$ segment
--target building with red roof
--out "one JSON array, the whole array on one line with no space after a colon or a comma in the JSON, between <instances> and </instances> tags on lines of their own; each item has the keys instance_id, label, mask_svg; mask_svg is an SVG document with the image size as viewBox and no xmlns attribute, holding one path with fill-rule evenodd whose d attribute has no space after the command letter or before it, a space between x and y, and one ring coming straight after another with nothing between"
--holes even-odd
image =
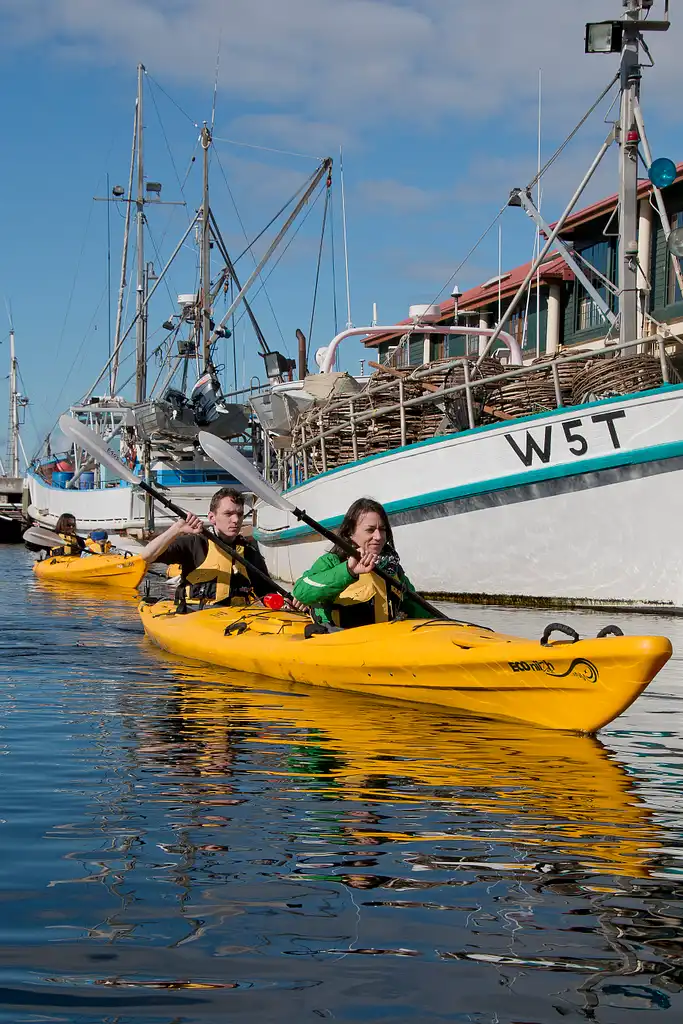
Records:
<instances>
[{"instance_id":1,"label":"building with red roof","mask_svg":"<svg viewBox=\"0 0 683 1024\"><path fill-rule=\"evenodd\" d=\"M549 253L504 328L519 342L525 361L574 346L594 345L605 340L614 330L560 252ZM683 296L649 180L639 184L639 220L638 251L641 322L640 336L648 336L663 328L674 338L683 337ZM617 308L617 236L618 196L614 194L574 213L567 219L559 235L612 310ZM530 262L507 271L441 304L433 322L443 326L493 327L498 323L500 309L505 309L531 269ZM381 362L389 359L397 365L415 365L442 357L478 354L482 343L478 335L430 335L426 325L415 329L415 319L405 319L406 333L368 337L366 347L376 349ZM683 166L681 162L675 182L662 193L671 228L683 226ZM504 357L507 350L499 345L500 354Z\"/></svg>"}]
</instances>

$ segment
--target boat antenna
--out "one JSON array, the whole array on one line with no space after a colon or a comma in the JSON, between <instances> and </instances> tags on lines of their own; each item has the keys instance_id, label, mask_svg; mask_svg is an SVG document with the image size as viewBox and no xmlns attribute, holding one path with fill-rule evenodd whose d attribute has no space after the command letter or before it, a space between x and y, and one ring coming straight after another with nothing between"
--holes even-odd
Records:
<instances>
[{"instance_id":1,"label":"boat antenna","mask_svg":"<svg viewBox=\"0 0 683 1024\"><path fill-rule=\"evenodd\" d=\"M211 126L210 130L212 137L214 132L217 101L217 94L219 78L221 46L222 40L222 27L219 33L217 52L213 96L211 120Z\"/></svg>"},{"instance_id":2,"label":"boat antenna","mask_svg":"<svg viewBox=\"0 0 683 1024\"><path fill-rule=\"evenodd\" d=\"M351 329L353 325L351 314L348 250L347 239L347 229L345 195L343 168L343 157L342 148L340 145L340 183L342 214L342 221L343 243L345 271L346 296L347 306L347 315L346 330Z\"/></svg>"}]
</instances>

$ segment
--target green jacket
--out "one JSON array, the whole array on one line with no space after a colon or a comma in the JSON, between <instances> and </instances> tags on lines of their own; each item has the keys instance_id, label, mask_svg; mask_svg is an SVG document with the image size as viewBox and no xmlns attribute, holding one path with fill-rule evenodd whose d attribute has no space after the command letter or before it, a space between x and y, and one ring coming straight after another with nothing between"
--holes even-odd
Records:
<instances>
[{"instance_id":1,"label":"green jacket","mask_svg":"<svg viewBox=\"0 0 683 1024\"><path fill-rule=\"evenodd\" d=\"M330 551L318 558L311 568L298 579L293 588L294 597L311 608L322 621L332 624L332 613L336 599L347 587L359 579L349 571L347 562ZM410 592L416 592L414 587L401 568L396 579L406 591L399 601L398 596L394 596L392 603L394 614L400 611L410 618L430 618L429 614L415 601L411 599ZM372 616L372 609L368 609L368 615ZM366 620L374 622L374 617Z\"/></svg>"}]
</instances>

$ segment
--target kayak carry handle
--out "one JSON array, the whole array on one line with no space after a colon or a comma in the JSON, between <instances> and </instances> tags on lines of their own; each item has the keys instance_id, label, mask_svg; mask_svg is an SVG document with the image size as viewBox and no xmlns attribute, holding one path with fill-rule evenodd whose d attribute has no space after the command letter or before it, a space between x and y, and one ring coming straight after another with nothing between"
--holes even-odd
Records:
<instances>
[{"instance_id":1,"label":"kayak carry handle","mask_svg":"<svg viewBox=\"0 0 683 1024\"><path fill-rule=\"evenodd\" d=\"M619 627L615 625L609 625L604 627L597 633L596 638L603 638L611 635L616 636L624 636L623 630Z\"/></svg>"},{"instance_id":2,"label":"kayak carry handle","mask_svg":"<svg viewBox=\"0 0 683 1024\"><path fill-rule=\"evenodd\" d=\"M541 646L549 646L549 640L552 633L557 631L563 633L571 638L572 643L579 641L580 639L578 632L571 627L560 623L550 623L545 628L540 641Z\"/></svg>"}]
</instances>

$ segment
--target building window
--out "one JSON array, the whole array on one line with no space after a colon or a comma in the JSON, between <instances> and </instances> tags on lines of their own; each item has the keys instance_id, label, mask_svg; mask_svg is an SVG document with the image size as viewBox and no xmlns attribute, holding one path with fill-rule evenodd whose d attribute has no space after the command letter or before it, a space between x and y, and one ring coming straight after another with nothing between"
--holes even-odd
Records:
<instances>
[{"instance_id":1,"label":"building window","mask_svg":"<svg viewBox=\"0 0 683 1024\"><path fill-rule=\"evenodd\" d=\"M442 335L433 335L430 339L430 361L442 360L446 354L446 336Z\"/></svg>"},{"instance_id":2,"label":"building window","mask_svg":"<svg viewBox=\"0 0 683 1024\"><path fill-rule=\"evenodd\" d=\"M666 249L666 258L668 267L667 278L667 304L677 303L683 301L683 297L674 266L674 261ZM670 221L672 230L683 226L683 212L678 212L671 215Z\"/></svg>"},{"instance_id":3,"label":"building window","mask_svg":"<svg viewBox=\"0 0 683 1024\"><path fill-rule=\"evenodd\" d=\"M596 243L576 249L582 258L580 261L584 272L611 309L615 307L615 294L605 286L603 278L613 283L616 272L616 247L613 239L605 239ZM605 324L605 320L596 303L583 286L577 282L576 331L582 331L600 328ZM591 272L591 266L597 273ZM585 260L590 266L586 266Z\"/></svg>"},{"instance_id":4,"label":"building window","mask_svg":"<svg viewBox=\"0 0 683 1024\"><path fill-rule=\"evenodd\" d=\"M513 336L521 348L524 348L527 336L527 329L528 321L527 314L525 309L521 309L512 314L505 328L506 331Z\"/></svg>"}]
</instances>

